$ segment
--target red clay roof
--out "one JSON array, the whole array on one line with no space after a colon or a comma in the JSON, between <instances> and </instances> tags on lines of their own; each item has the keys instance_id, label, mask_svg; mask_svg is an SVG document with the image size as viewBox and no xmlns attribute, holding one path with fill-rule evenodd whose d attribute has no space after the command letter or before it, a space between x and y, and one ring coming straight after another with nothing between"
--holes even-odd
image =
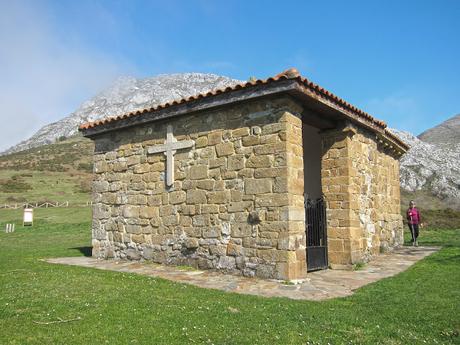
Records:
<instances>
[{"instance_id":1,"label":"red clay roof","mask_svg":"<svg viewBox=\"0 0 460 345\"><path fill-rule=\"evenodd\" d=\"M88 122L80 125L79 130L84 130L92 128L145 113L153 112L180 104L218 95L224 93L247 88L263 84L267 84L281 80L288 80L286 79L296 80L318 96L333 103L339 107L352 113L368 121L381 128L387 136L391 138L404 147L408 147L401 140L386 129L386 123L375 118L369 114L361 110L325 89L318 85L301 76L296 68L291 68L275 76L263 80L259 79L237 84L233 86L222 89L218 89L186 98L169 102L152 107L135 111L122 115L106 118L92 122Z\"/></svg>"}]
</instances>

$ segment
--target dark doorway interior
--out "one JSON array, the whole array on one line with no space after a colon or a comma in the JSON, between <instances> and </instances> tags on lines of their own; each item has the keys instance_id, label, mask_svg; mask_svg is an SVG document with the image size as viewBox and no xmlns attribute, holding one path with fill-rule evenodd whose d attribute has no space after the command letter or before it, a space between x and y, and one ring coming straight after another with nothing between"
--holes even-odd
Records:
<instances>
[{"instance_id":1,"label":"dark doorway interior","mask_svg":"<svg viewBox=\"0 0 460 345\"><path fill-rule=\"evenodd\" d=\"M326 211L326 205L322 196L321 175L321 159L322 155L321 140L318 129L307 124L303 123L304 176L304 191L306 219L307 271L311 271L328 268L327 251Z\"/></svg>"}]
</instances>

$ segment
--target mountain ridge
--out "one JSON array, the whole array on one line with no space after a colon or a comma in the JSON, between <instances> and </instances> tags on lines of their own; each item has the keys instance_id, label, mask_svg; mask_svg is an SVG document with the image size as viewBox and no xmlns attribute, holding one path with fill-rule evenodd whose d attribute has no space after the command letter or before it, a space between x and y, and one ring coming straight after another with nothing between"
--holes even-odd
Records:
<instances>
[{"instance_id":1,"label":"mountain ridge","mask_svg":"<svg viewBox=\"0 0 460 345\"><path fill-rule=\"evenodd\" d=\"M120 77L109 87L83 103L73 112L62 119L44 126L29 138L11 147L0 154L4 155L29 149L53 143L62 138L70 137L78 133L78 127L83 123L98 120L106 117L120 115L140 109L148 108L178 99L217 89L226 88L242 81L214 74L196 73L178 73L176 74L162 74L154 77L138 79L133 77Z\"/></svg>"},{"instance_id":2,"label":"mountain ridge","mask_svg":"<svg viewBox=\"0 0 460 345\"><path fill-rule=\"evenodd\" d=\"M419 138L408 132L393 129L391 130L410 146L409 151L400 158L400 180L401 186L404 190L412 192L427 190L440 199L452 204L455 208L460 206L460 143L450 144L446 143L442 144L429 143L421 140ZM458 127L456 132L460 132L460 127Z\"/></svg>"},{"instance_id":3,"label":"mountain ridge","mask_svg":"<svg viewBox=\"0 0 460 345\"><path fill-rule=\"evenodd\" d=\"M460 130L459 132L460 124L460 114L457 114L438 125L427 130L416 137L421 140L428 143L433 144L446 144L450 145L453 144L460 143Z\"/></svg>"}]
</instances>

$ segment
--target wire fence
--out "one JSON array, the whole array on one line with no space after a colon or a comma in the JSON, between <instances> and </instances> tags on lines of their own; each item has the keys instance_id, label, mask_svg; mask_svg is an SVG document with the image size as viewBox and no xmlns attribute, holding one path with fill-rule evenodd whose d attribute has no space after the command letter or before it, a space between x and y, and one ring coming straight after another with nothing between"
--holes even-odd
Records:
<instances>
[{"instance_id":1,"label":"wire fence","mask_svg":"<svg viewBox=\"0 0 460 345\"><path fill-rule=\"evenodd\" d=\"M73 204L68 201L65 201L61 202L34 202L36 203L30 202L23 203L7 204L0 204L0 209L12 209L33 208L48 208L83 207L88 207L92 206L92 201L88 201L85 203L77 203Z\"/></svg>"}]
</instances>

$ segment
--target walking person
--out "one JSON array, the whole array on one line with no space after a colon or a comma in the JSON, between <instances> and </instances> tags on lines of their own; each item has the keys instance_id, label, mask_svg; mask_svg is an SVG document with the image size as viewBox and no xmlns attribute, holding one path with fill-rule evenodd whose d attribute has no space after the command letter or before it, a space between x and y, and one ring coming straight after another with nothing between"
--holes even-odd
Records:
<instances>
[{"instance_id":1,"label":"walking person","mask_svg":"<svg viewBox=\"0 0 460 345\"><path fill-rule=\"evenodd\" d=\"M420 211L416 208L416 204L412 199L409 204L409 207L407 211L407 219L409 228L411 232L412 240L412 245L418 247L419 226L421 226L421 220Z\"/></svg>"}]
</instances>

